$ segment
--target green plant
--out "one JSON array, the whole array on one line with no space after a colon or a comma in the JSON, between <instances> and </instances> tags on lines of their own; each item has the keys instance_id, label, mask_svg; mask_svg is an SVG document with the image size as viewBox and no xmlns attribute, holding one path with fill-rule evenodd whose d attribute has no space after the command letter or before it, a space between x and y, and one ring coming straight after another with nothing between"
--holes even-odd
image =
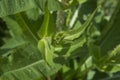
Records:
<instances>
[{"instance_id":1,"label":"green plant","mask_svg":"<svg viewBox=\"0 0 120 80\"><path fill-rule=\"evenodd\" d=\"M0 39L4 41L5 44L0 47L0 80L107 80L120 79L119 75L120 75L119 71L120 69L119 65L120 63L119 59L120 55L120 44L119 46L120 41L119 35L120 31L119 24L120 0L115 0L113 5L114 7L110 9L110 15L106 11L106 7L104 5L100 4L100 0L60 0L62 1L54 0L10 0L12 1L6 0L0 0L0 16L7 26L9 30L9 37L1 38ZM103 3L109 3L109 0Z\"/></svg>"}]
</instances>

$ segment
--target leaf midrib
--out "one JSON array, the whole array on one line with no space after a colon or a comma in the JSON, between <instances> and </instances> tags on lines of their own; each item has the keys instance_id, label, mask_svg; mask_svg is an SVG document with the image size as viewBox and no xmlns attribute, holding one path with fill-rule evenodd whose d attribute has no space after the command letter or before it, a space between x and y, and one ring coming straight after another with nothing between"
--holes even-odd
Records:
<instances>
[{"instance_id":1,"label":"leaf midrib","mask_svg":"<svg viewBox=\"0 0 120 80\"><path fill-rule=\"evenodd\" d=\"M5 75L11 73L18 72L29 68L35 65L39 64L43 62L45 63L45 61L44 60L40 60L38 61L33 63L24 67L19 68L14 70L3 73L3 75ZM47 65L47 64L46 63L46 65Z\"/></svg>"}]
</instances>

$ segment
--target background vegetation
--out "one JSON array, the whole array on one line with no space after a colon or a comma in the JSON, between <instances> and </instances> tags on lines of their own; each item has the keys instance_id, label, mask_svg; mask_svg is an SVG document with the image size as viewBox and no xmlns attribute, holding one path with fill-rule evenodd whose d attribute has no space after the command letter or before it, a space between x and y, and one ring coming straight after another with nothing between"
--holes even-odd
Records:
<instances>
[{"instance_id":1,"label":"background vegetation","mask_svg":"<svg viewBox=\"0 0 120 80\"><path fill-rule=\"evenodd\" d=\"M119 80L120 78L120 38L119 33L120 35L120 26L119 28L120 22L120 0L58 0L4 0L0 0L0 80Z\"/></svg>"}]
</instances>

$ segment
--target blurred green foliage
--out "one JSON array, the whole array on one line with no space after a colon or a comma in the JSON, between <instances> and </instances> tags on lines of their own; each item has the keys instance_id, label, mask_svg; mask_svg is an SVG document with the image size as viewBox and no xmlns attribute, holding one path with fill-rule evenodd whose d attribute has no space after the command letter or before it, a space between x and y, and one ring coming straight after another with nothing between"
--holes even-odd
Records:
<instances>
[{"instance_id":1,"label":"blurred green foliage","mask_svg":"<svg viewBox=\"0 0 120 80\"><path fill-rule=\"evenodd\" d=\"M26 0L11 0L11 2L8 0L0 0L0 58L0 80L119 80L120 78L120 36L119 38L120 29L119 24L120 26L120 1L118 0L58 0L30 0L32 1Z\"/></svg>"}]
</instances>

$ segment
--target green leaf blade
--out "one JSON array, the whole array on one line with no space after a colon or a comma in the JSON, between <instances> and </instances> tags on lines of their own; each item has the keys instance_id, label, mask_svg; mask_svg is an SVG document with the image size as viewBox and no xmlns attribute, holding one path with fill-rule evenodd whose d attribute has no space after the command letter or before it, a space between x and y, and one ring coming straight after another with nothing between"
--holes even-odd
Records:
<instances>
[{"instance_id":1,"label":"green leaf blade","mask_svg":"<svg viewBox=\"0 0 120 80\"><path fill-rule=\"evenodd\" d=\"M0 11L0 17L6 16L12 14L18 13L19 12L27 10L31 8L35 7L35 5L33 1L34 0L16 0L18 1L14 0L10 0L12 1L6 0L0 0L0 9L1 13Z\"/></svg>"}]
</instances>

